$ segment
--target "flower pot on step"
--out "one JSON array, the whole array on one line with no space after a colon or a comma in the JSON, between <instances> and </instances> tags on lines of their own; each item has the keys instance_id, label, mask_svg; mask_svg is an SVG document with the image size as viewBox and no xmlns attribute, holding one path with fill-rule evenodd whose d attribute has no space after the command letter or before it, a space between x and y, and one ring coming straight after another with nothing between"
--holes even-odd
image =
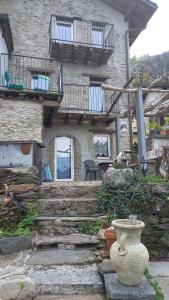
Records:
<instances>
[{"instance_id":1,"label":"flower pot on step","mask_svg":"<svg viewBox=\"0 0 169 300\"><path fill-rule=\"evenodd\" d=\"M113 227L106 229L104 233L105 239L105 245L104 249L101 254L102 254L103 257L110 257L110 250L112 245L117 239L116 233Z\"/></svg>"}]
</instances>

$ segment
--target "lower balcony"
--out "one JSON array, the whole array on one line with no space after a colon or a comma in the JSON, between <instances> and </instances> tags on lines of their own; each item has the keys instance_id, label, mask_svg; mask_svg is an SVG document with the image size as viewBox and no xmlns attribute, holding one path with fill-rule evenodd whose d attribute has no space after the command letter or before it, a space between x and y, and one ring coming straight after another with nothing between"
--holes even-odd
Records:
<instances>
[{"instance_id":1,"label":"lower balcony","mask_svg":"<svg viewBox=\"0 0 169 300\"><path fill-rule=\"evenodd\" d=\"M9 97L9 96L33 99L40 100L54 101L60 103L63 97L63 70L62 66L58 66L57 62L53 59L46 59L42 58L32 57L17 55L10 55L2 53L0 63L0 96L4 96Z\"/></svg>"},{"instance_id":2,"label":"lower balcony","mask_svg":"<svg viewBox=\"0 0 169 300\"><path fill-rule=\"evenodd\" d=\"M62 120L66 124L73 120L79 125L85 122L89 122L93 125L100 124L108 125L114 121L116 113L115 112L108 115L108 112L111 106L112 102L111 92L102 90L101 85L86 85L68 84L64 84L64 94L63 99L58 110L54 109L56 108L51 109L50 114L44 116L45 120L44 123L46 127L50 127L53 120Z\"/></svg>"}]
</instances>

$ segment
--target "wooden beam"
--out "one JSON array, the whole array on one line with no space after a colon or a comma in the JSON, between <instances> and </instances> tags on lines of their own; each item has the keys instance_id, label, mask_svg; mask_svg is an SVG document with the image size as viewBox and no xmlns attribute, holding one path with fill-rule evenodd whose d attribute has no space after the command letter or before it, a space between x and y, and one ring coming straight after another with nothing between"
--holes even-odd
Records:
<instances>
[{"instance_id":1,"label":"wooden beam","mask_svg":"<svg viewBox=\"0 0 169 300\"><path fill-rule=\"evenodd\" d=\"M84 115L82 114L79 118L77 122L78 125L81 125L84 119Z\"/></svg>"},{"instance_id":2,"label":"wooden beam","mask_svg":"<svg viewBox=\"0 0 169 300\"><path fill-rule=\"evenodd\" d=\"M58 42L57 43L57 59L60 60L60 46Z\"/></svg>"},{"instance_id":3,"label":"wooden beam","mask_svg":"<svg viewBox=\"0 0 169 300\"><path fill-rule=\"evenodd\" d=\"M96 120L94 116L91 122L91 125L94 126L95 126L97 122L96 121Z\"/></svg>"},{"instance_id":4,"label":"wooden beam","mask_svg":"<svg viewBox=\"0 0 169 300\"><path fill-rule=\"evenodd\" d=\"M73 45L72 46L72 51L70 57L70 61L73 63L75 59L75 47L77 46Z\"/></svg>"},{"instance_id":5,"label":"wooden beam","mask_svg":"<svg viewBox=\"0 0 169 300\"><path fill-rule=\"evenodd\" d=\"M66 126L69 122L71 115L72 114L67 113L65 119L64 118L64 123Z\"/></svg>"},{"instance_id":6,"label":"wooden beam","mask_svg":"<svg viewBox=\"0 0 169 300\"><path fill-rule=\"evenodd\" d=\"M48 113L47 119L44 124L46 128L47 127L51 127L52 123L53 115L55 111L55 108L50 108L49 115Z\"/></svg>"},{"instance_id":7,"label":"wooden beam","mask_svg":"<svg viewBox=\"0 0 169 300\"><path fill-rule=\"evenodd\" d=\"M133 0L128 10L125 15L124 20L127 21L128 21L128 19L130 16L134 7L136 6L137 2L137 0Z\"/></svg>"},{"instance_id":8,"label":"wooden beam","mask_svg":"<svg viewBox=\"0 0 169 300\"><path fill-rule=\"evenodd\" d=\"M108 113L107 111L107 116L110 114L113 109L113 108L118 101L122 95L124 93L120 92L117 96L114 101L110 107ZM124 86L123 88L125 89L132 81L133 79L133 75L127 82ZM110 97L111 98L114 94Z\"/></svg>"},{"instance_id":9,"label":"wooden beam","mask_svg":"<svg viewBox=\"0 0 169 300\"><path fill-rule=\"evenodd\" d=\"M49 101L45 100L43 103L43 106L48 107L59 107L60 105L61 104L56 101Z\"/></svg>"},{"instance_id":10,"label":"wooden beam","mask_svg":"<svg viewBox=\"0 0 169 300\"><path fill-rule=\"evenodd\" d=\"M109 85L103 84L101 86L103 89L112 91L122 93L137 93L137 88L131 89L127 89L123 87L123 88L114 87ZM169 90L155 89L142 88L142 91L146 93L169 93Z\"/></svg>"},{"instance_id":11,"label":"wooden beam","mask_svg":"<svg viewBox=\"0 0 169 300\"><path fill-rule=\"evenodd\" d=\"M107 127L113 123L114 121L115 123L115 118L111 118L113 119L108 119L106 122L106 127Z\"/></svg>"},{"instance_id":12,"label":"wooden beam","mask_svg":"<svg viewBox=\"0 0 169 300\"><path fill-rule=\"evenodd\" d=\"M98 67L101 65L104 57L105 51L105 49L103 49L99 58L98 63Z\"/></svg>"},{"instance_id":13,"label":"wooden beam","mask_svg":"<svg viewBox=\"0 0 169 300\"><path fill-rule=\"evenodd\" d=\"M84 59L84 63L86 66L88 62L92 52L93 52L93 49L92 48L88 48L87 53Z\"/></svg>"}]
</instances>

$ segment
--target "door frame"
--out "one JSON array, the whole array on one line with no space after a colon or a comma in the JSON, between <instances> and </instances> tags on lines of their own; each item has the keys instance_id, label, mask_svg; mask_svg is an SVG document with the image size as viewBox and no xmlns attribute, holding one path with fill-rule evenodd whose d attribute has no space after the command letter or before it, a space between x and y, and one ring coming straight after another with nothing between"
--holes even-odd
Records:
<instances>
[{"instance_id":1,"label":"door frame","mask_svg":"<svg viewBox=\"0 0 169 300\"><path fill-rule=\"evenodd\" d=\"M74 181L74 141L72 137L64 136L59 136L55 138L54 147L54 181ZM69 138L71 143L71 178L69 179L57 179L57 155L56 157L57 151L57 139L62 137Z\"/></svg>"}]
</instances>

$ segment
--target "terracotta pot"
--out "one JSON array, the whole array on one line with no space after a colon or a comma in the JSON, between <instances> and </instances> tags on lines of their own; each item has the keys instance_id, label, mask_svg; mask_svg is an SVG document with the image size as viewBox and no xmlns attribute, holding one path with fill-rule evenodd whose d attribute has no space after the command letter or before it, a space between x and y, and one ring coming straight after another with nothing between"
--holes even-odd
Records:
<instances>
[{"instance_id":1,"label":"terracotta pot","mask_svg":"<svg viewBox=\"0 0 169 300\"><path fill-rule=\"evenodd\" d=\"M109 228L105 230L104 235L106 240L105 241L105 246L103 251L102 254L103 257L110 257L110 250L112 245L117 239L116 233L113 227L111 228Z\"/></svg>"},{"instance_id":2,"label":"terracotta pot","mask_svg":"<svg viewBox=\"0 0 169 300\"><path fill-rule=\"evenodd\" d=\"M21 151L23 155L28 155L29 154L31 149L31 145L29 144L21 144Z\"/></svg>"}]
</instances>

